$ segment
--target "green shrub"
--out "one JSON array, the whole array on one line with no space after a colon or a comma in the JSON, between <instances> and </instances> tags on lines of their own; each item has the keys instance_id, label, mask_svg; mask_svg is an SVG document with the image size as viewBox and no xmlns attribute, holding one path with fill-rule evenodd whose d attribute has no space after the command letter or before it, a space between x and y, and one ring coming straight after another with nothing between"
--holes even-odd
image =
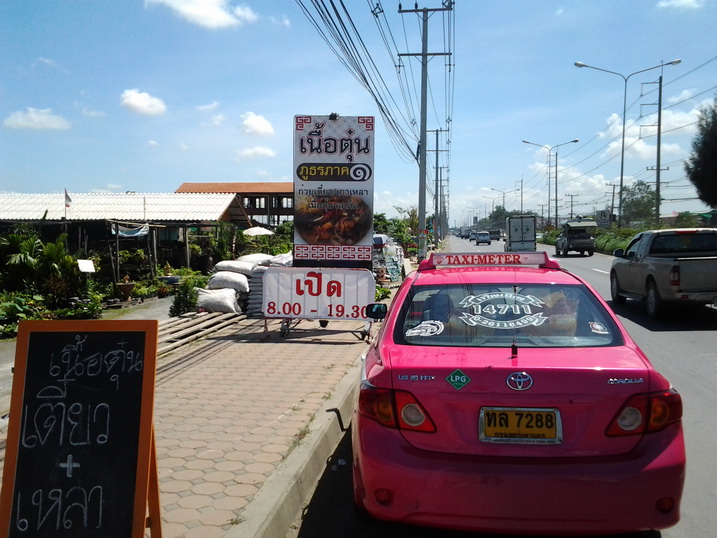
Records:
<instances>
[{"instance_id":1,"label":"green shrub","mask_svg":"<svg viewBox=\"0 0 717 538\"><path fill-rule=\"evenodd\" d=\"M375 301L379 302L389 297L391 293L390 290L382 287L377 286L375 292Z\"/></svg>"},{"instance_id":2,"label":"green shrub","mask_svg":"<svg viewBox=\"0 0 717 538\"><path fill-rule=\"evenodd\" d=\"M6 293L0 293L0 338L11 338L16 336L19 321L28 320L42 319L46 317L47 313L42 296L26 294L17 292L12 292Z\"/></svg>"},{"instance_id":3,"label":"green shrub","mask_svg":"<svg viewBox=\"0 0 717 538\"><path fill-rule=\"evenodd\" d=\"M206 287L209 277L205 276L198 272L192 272L192 274L182 277L174 295L174 299L169 311L170 317L177 317L185 313L191 312L195 312L197 307L197 293L195 288L202 288Z\"/></svg>"}]
</instances>

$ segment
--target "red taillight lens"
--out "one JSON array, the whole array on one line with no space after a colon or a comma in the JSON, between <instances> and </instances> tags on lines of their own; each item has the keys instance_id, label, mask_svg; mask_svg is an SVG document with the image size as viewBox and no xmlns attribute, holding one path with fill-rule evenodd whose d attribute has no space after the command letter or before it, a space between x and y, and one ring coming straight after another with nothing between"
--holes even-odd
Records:
<instances>
[{"instance_id":1,"label":"red taillight lens","mask_svg":"<svg viewBox=\"0 0 717 538\"><path fill-rule=\"evenodd\" d=\"M436 432L435 425L418 401L410 392L402 391L395 391L388 389L376 388L365 384L360 388L358 408L359 413L374 420L387 427L413 431L428 432Z\"/></svg>"},{"instance_id":2,"label":"red taillight lens","mask_svg":"<svg viewBox=\"0 0 717 538\"><path fill-rule=\"evenodd\" d=\"M669 425L679 421L682 417L682 401L678 391L672 390L634 395L625 403L618 414L607 429L607 435L615 436L648 433L662 430Z\"/></svg>"},{"instance_id":3,"label":"red taillight lens","mask_svg":"<svg viewBox=\"0 0 717 538\"><path fill-rule=\"evenodd\" d=\"M669 274L670 286L680 286L680 268L678 265L674 265L670 269Z\"/></svg>"}]
</instances>

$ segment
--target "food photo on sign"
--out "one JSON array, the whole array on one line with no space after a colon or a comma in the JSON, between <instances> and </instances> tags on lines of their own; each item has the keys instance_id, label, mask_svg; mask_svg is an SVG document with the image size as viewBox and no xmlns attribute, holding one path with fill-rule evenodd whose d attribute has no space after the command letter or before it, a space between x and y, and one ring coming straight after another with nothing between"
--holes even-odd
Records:
<instances>
[{"instance_id":1,"label":"food photo on sign","mask_svg":"<svg viewBox=\"0 0 717 538\"><path fill-rule=\"evenodd\" d=\"M310 244L356 245L360 243L372 230L372 214L370 206L360 196L319 196L302 195L296 200L294 224L297 232L303 240Z\"/></svg>"}]
</instances>

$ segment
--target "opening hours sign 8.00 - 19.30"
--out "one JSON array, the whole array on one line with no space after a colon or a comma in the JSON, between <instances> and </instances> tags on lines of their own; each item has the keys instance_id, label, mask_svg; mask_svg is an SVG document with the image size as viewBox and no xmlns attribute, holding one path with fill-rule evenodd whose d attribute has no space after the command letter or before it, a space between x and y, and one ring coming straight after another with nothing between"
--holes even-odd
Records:
<instances>
[{"instance_id":1,"label":"opening hours sign 8.00 - 19.30","mask_svg":"<svg viewBox=\"0 0 717 538\"><path fill-rule=\"evenodd\" d=\"M0 499L0 535L36 537L142 537L148 520L153 537L161 535L158 486L152 422L158 326L157 320L97 321L33 321L20 323L18 335L9 425Z\"/></svg>"}]
</instances>

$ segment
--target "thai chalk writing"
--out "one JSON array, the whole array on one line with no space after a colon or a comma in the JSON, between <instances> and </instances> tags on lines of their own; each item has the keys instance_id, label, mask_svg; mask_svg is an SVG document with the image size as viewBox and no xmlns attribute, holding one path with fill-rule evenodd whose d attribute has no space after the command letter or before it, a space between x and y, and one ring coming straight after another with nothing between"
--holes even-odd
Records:
<instances>
[{"instance_id":1,"label":"thai chalk writing","mask_svg":"<svg viewBox=\"0 0 717 538\"><path fill-rule=\"evenodd\" d=\"M101 530L99 535L110 533L108 511L126 514L127 506L132 504L133 489L127 500L118 492L133 482L137 448L135 435L139 419L144 365L142 336L100 332L83 334L69 333L50 333L28 353L28 371L20 421L18 463L18 477L13 497L11 536L68 536L81 531Z\"/></svg>"},{"instance_id":2,"label":"thai chalk writing","mask_svg":"<svg viewBox=\"0 0 717 538\"><path fill-rule=\"evenodd\" d=\"M16 529L29 535L42 531L53 531L77 529L98 529L102 527L103 521L103 508L104 500L103 489L100 485L89 488L75 486L65 490L60 488L42 489L35 490L29 497L29 502L21 493L17 493L14 525Z\"/></svg>"}]
</instances>

